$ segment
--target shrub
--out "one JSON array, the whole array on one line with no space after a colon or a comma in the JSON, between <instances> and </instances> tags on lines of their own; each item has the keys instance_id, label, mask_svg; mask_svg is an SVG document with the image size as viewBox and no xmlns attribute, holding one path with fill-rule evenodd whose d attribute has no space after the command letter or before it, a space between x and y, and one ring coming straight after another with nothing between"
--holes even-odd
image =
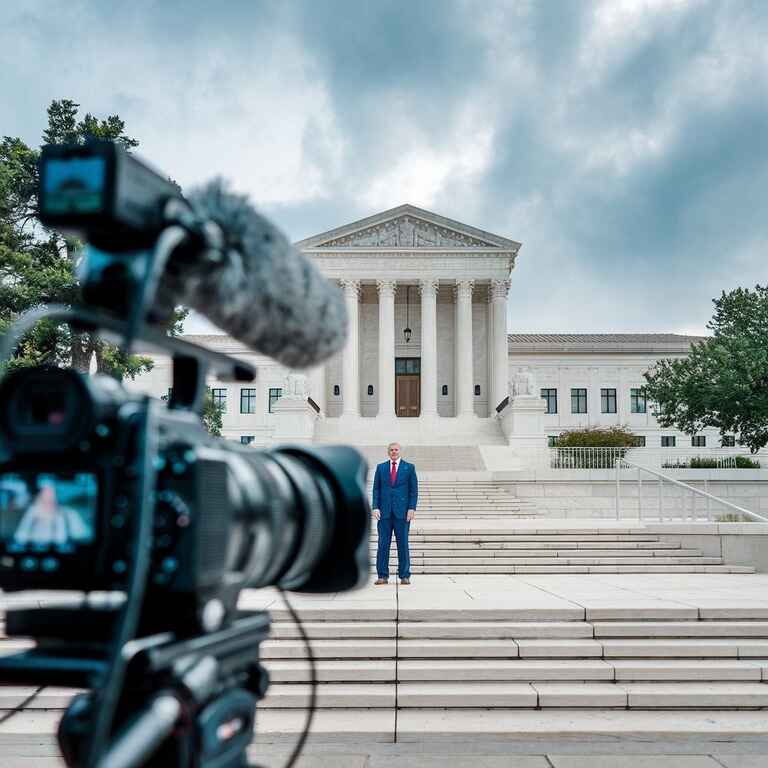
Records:
<instances>
[{"instance_id":1,"label":"shrub","mask_svg":"<svg viewBox=\"0 0 768 768\"><path fill-rule=\"evenodd\" d=\"M627 448L634 447L637 443L637 436L624 426L604 427L590 427L562 432L558 437L556 444L557 448L570 447L612 447Z\"/></svg>"},{"instance_id":2,"label":"shrub","mask_svg":"<svg viewBox=\"0 0 768 768\"><path fill-rule=\"evenodd\" d=\"M581 429L565 431L560 434L555 444L556 452L551 461L551 468L572 469L613 469L617 458L623 458L627 451L638 444L637 437L625 427L615 426L606 428L592 427ZM586 451L582 452L566 450L573 448L614 448L618 451Z\"/></svg>"},{"instance_id":3,"label":"shrub","mask_svg":"<svg viewBox=\"0 0 768 768\"><path fill-rule=\"evenodd\" d=\"M735 459L736 468L745 469L759 469L761 465L759 461L751 459L745 456L737 455Z\"/></svg>"}]
</instances>

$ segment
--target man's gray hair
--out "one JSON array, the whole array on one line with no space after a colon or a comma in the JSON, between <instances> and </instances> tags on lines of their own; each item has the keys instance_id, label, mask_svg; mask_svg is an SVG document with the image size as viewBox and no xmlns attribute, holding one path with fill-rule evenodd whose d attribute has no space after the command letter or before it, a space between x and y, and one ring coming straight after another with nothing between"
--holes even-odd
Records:
<instances>
[{"instance_id":1,"label":"man's gray hair","mask_svg":"<svg viewBox=\"0 0 768 768\"><path fill-rule=\"evenodd\" d=\"M389 452L393 446L397 446L398 448L402 448L401 447L400 443L395 441L388 444L387 448L387 452Z\"/></svg>"}]
</instances>

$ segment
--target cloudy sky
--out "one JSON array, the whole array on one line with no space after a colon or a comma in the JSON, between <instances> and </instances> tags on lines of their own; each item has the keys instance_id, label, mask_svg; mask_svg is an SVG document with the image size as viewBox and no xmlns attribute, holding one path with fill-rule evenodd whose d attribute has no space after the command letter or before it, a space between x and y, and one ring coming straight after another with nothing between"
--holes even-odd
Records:
<instances>
[{"instance_id":1,"label":"cloudy sky","mask_svg":"<svg viewBox=\"0 0 768 768\"><path fill-rule=\"evenodd\" d=\"M644 0L369 0L173 1L18 0L4 7L0 38L0 71L3 75L0 132L38 144L50 100L69 97L97 116L118 113L141 144L140 152L186 187L222 173L297 240L406 202L523 242L509 301L509 329L516 332L703 332L712 310L711 299L724 289L768 282L768 2Z\"/></svg>"}]
</instances>

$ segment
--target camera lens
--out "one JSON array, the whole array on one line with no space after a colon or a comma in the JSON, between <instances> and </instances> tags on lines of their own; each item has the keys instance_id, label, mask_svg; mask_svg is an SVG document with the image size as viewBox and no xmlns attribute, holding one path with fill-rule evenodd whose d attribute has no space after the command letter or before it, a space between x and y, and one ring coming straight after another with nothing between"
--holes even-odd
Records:
<instances>
[{"instance_id":1,"label":"camera lens","mask_svg":"<svg viewBox=\"0 0 768 768\"><path fill-rule=\"evenodd\" d=\"M238 452L236 460L229 462L231 474L237 486L230 495L236 502L235 527L230 536L230 568L242 574L243 585L254 587L274 585L297 591L324 592L352 588L366 582L368 575L368 542L370 513L364 486L367 465L358 452L345 446L322 447L286 447L267 452Z\"/></svg>"}]
</instances>

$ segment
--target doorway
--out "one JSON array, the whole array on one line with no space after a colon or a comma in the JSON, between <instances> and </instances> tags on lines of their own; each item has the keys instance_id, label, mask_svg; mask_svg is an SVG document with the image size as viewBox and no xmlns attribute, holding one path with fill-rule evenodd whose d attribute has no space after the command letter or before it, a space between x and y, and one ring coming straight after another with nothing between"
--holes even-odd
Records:
<instances>
[{"instance_id":1,"label":"doorway","mask_svg":"<svg viewBox=\"0 0 768 768\"><path fill-rule=\"evenodd\" d=\"M396 398L395 409L397 417L418 417L420 413L420 358L395 358L395 380Z\"/></svg>"}]
</instances>

